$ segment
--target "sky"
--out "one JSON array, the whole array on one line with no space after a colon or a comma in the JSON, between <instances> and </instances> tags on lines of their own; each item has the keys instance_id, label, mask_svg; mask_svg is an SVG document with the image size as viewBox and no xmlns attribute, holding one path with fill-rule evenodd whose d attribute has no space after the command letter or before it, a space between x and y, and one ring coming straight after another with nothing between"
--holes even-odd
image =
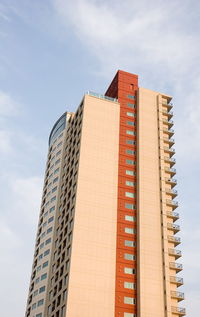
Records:
<instances>
[{"instance_id":1,"label":"sky","mask_svg":"<svg viewBox=\"0 0 200 317\"><path fill-rule=\"evenodd\" d=\"M0 173L0 186L1 190L0 209L0 280L1 316L8 317L19 317L24 316L29 284L37 224L38 220L48 145L48 137L52 126L62 113L76 109L84 93L90 90L103 94L119 68L139 75L139 86L166 93L173 96L174 111L178 190L179 207L182 243L180 248L183 252L184 273L179 274L184 277L185 285L178 290L185 292L186 301L179 304L187 309L187 317L199 316L200 290L200 209L198 199L200 192L200 60L200 2L196 0L123 0L72 0L0 0Z\"/></svg>"}]
</instances>

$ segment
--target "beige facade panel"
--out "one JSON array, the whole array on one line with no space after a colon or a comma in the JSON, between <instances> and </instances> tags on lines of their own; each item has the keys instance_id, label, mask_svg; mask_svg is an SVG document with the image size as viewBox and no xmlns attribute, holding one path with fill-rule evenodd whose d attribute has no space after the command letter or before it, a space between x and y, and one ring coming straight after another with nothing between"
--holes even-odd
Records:
<instances>
[{"instance_id":1,"label":"beige facade panel","mask_svg":"<svg viewBox=\"0 0 200 317\"><path fill-rule=\"evenodd\" d=\"M68 294L66 317L87 317L114 316L115 292L116 240L117 206L118 170L119 124L119 104L90 96L86 95L84 99L84 109L78 178L75 215L72 248Z\"/></svg>"},{"instance_id":2,"label":"beige facade panel","mask_svg":"<svg viewBox=\"0 0 200 317\"><path fill-rule=\"evenodd\" d=\"M138 274L138 317L165 317L163 268L162 243L161 220L160 184L159 163L159 147L158 124L157 106L158 100L158 93L144 88L139 88L138 121L138 144L137 142L138 154L137 160L138 168L138 181L137 185L138 201Z\"/></svg>"}]
</instances>

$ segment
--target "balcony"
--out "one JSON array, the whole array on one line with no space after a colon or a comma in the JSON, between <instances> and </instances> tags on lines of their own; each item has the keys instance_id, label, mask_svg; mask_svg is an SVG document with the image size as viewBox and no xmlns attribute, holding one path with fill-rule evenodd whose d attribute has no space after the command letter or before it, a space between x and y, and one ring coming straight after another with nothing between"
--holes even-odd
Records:
<instances>
[{"instance_id":1,"label":"balcony","mask_svg":"<svg viewBox=\"0 0 200 317\"><path fill-rule=\"evenodd\" d=\"M179 250L173 249L169 249L168 251L170 256L173 256L177 259L181 257L182 255L181 251Z\"/></svg>"},{"instance_id":2,"label":"balcony","mask_svg":"<svg viewBox=\"0 0 200 317\"><path fill-rule=\"evenodd\" d=\"M176 159L170 157L164 156L164 161L170 164L170 166L172 166L176 163Z\"/></svg>"},{"instance_id":3,"label":"balcony","mask_svg":"<svg viewBox=\"0 0 200 317\"><path fill-rule=\"evenodd\" d=\"M167 178L166 176L165 181L168 185L169 184L173 187L177 185L177 180L172 178Z\"/></svg>"},{"instance_id":4,"label":"balcony","mask_svg":"<svg viewBox=\"0 0 200 317\"><path fill-rule=\"evenodd\" d=\"M162 113L165 115L167 115L170 120L173 116L173 112L171 111L165 110L167 109L162 109Z\"/></svg>"},{"instance_id":5,"label":"balcony","mask_svg":"<svg viewBox=\"0 0 200 317\"><path fill-rule=\"evenodd\" d=\"M173 189L166 189L166 191L165 189L166 193L170 195L174 198L178 195L178 191Z\"/></svg>"},{"instance_id":6,"label":"balcony","mask_svg":"<svg viewBox=\"0 0 200 317\"><path fill-rule=\"evenodd\" d=\"M169 108L170 110L173 106L172 102L169 102L167 99L162 99L162 103L164 107L165 106Z\"/></svg>"},{"instance_id":7,"label":"balcony","mask_svg":"<svg viewBox=\"0 0 200 317\"><path fill-rule=\"evenodd\" d=\"M174 138L171 138L163 137L164 142L168 143L170 146L174 145L175 141Z\"/></svg>"},{"instance_id":8,"label":"balcony","mask_svg":"<svg viewBox=\"0 0 200 317\"><path fill-rule=\"evenodd\" d=\"M167 133L170 137L174 135L174 130L173 129L169 129L164 127L163 130L163 132Z\"/></svg>"},{"instance_id":9,"label":"balcony","mask_svg":"<svg viewBox=\"0 0 200 317\"><path fill-rule=\"evenodd\" d=\"M174 155L175 153L175 149L173 148L165 147L164 145L163 150L164 148L164 152L169 153L170 157Z\"/></svg>"},{"instance_id":10,"label":"balcony","mask_svg":"<svg viewBox=\"0 0 200 317\"><path fill-rule=\"evenodd\" d=\"M170 269L172 269L176 271L177 273L181 271L182 271L183 267L183 265L179 263L174 262L170 262L169 265Z\"/></svg>"},{"instance_id":11,"label":"balcony","mask_svg":"<svg viewBox=\"0 0 200 317\"><path fill-rule=\"evenodd\" d=\"M178 202L177 201L169 200L167 198L166 203L166 204L174 209L176 209L178 206Z\"/></svg>"},{"instance_id":12,"label":"balcony","mask_svg":"<svg viewBox=\"0 0 200 317\"><path fill-rule=\"evenodd\" d=\"M172 127L174 123L173 120L168 120L164 118L162 118L163 123L166 124L171 128Z\"/></svg>"},{"instance_id":13,"label":"balcony","mask_svg":"<svg viewBox=\"0 0 200 317\"><path fill-rule=\"evenodd\" d=\"M170 278L170 282L177 285L177 287L184 285L183 284L183 278L174 276L171 276Z\"/></svg>"},{"instance_id":14,"label":"balcony","mask_svg":"<svg viewBox=\"0 0 200 317\"><path fill-rule=\"evenodd\" d=\"M178 301L180 301L184 300L184 293L176 291L171 291L171 297L174 298L178 299Z\"/></svg>"},{"instance_id":15,"label":"balcony","mask_svg":"<svg viewBox=\"0 0 200 317\"><path fill-rule=\"evenodd\" d=\"M175 233L179 232L180 230L180 226L173 223L167 223L167 229L171 230Z\"/></svg>"},{"instance_id":16,"label":"balcony","mask_svg":"<svg viewBox=\"0 0 200 317\"><path fill-rule=\"evenodd\" d=\"M170 173L173 177L176 173L176 169L174 168L165 167L164 171L165 169L165 172Z\"/></svg>"},{"instance_id":17,"label":"balcony","mask_svg":"<svg viewBox=\"0 0 200 317\"><path fill-rule=\"evenodd\" d=\"M171 308L171 312L180 316L185 316L186 315L186 311L185 308L177 307L172 306Z\"/></svg>"},{"instance_id":18,"label":"balcony","mask_svg":"<svg viewBox=\"0 0 200 317\"><path fill-rule=\"evenodd\" d=\"M177 212L171 211L167 211L166 213L168 217L173 219L173 221L175 221L179 219L179 213Z\"/></svg>"},{"instance_id":19,"label":"balcony","mask_svg":"<svg viewBox=\"0 0 200 317\"><path fill-rule=\"evenodd\" d=\"M168 236L168 241L174 243L175 245L176 246L180 244L181 243L181 239L178 237L172 236Z\"/></svg>"}]
</instances>

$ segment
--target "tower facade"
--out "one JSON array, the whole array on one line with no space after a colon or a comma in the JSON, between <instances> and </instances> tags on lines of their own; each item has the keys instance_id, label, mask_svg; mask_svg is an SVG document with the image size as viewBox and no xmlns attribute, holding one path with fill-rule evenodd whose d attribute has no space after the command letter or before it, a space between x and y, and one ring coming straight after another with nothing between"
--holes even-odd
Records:
<instances>
[{"instance_id":1,"label":"tower facade","mask_svg":"<svg viewBox=\"0 0 200 317\"><path fill-rule=\"evenodd\" d=\"M40 215L26 312L26 317L98 317L102 316L115 317L173 317L185 315L185 310L177 304L184 299L184 294L177 289L183 285L183 279L177 275L182 269L182 264L176 262L182 252L175 247L180 244L180 238L176 236L180 229L176 222L180 215L175 211L179 204L173 199L177 196L174 164L173 129L171 97L162 93L138 87L138 76L119 70L104 95L89 92L84 97L75 113L65 113L55 124L49 137L49 148Z\"/></svg>"}]
</instances>

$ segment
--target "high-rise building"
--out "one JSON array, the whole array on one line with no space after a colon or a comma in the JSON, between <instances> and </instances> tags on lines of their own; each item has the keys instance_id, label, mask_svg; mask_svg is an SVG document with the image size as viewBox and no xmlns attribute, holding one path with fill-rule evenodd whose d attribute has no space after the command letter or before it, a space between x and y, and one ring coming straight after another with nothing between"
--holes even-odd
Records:
<instances>
[{"instance_id":1,"label":"high-rise building","mask_svg":"<svg viewBox=\"0 0 200 317\"><path fill-rule=\"evenodd\" d=\"M26 313L26 317L176 317L185 315L185 310L177 304L184 299L184 294L177 289L183 285L183 279L177 275L182 269L182 264L176 261L181 255L181 251L175 247L180 244L180 238L175 235L181 230L176 222L180 215L175 211L179 204L173 199L177 196L174 163L174 146L171 96L162 93L138 87L138 76L122 71L118 71L105 94L86 93L75 113L65 112L53 127L49 139L49 148L34 256Z\"/></svg>"}]
</instances>

